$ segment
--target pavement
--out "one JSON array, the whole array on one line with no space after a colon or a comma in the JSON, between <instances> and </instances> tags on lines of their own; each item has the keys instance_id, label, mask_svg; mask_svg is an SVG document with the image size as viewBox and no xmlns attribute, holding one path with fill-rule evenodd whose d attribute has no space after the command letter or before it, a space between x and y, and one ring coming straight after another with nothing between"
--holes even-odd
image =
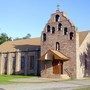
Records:
<instances>
[{"instance_id":1,"label":"pavement","mask_svg":"<svg viewBox=\"0 0 90 90\"><path fill-rule=\"evenodd\" d=\"M7 84L1 84L0 86L0 90L73 90L77 88L86 87L88 87L89 86L90 88L90 79L75 80L68 80L64 81L66 80L54 79L40 78L29 78L31 79L27 78L22 78L24 79L17 79L12 81L15 83Z\"/></svg>"}]
</instances>

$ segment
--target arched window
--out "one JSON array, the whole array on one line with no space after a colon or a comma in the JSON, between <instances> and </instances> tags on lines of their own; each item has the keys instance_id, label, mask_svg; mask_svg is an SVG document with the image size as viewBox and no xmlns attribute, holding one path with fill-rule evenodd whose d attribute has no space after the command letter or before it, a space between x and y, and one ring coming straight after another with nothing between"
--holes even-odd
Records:
<instances>
[{"instance_id":1,"label":"arched window","mask_svg":"<svg viewBox=\"0 0 90 90\"><path fill-rule=\"evenodd\" d=\"M57 14L55 17L56 22L58 22L60 18L61 17Z\"/></svg>"},{"instance_id":2,"label":"arched window","mask_svg":"<svg viewBox=\"0 0 90 90\"><path fill-rule=\"evenodd\" d=\"M55 27L52 27L52 34L55 33Z\"/></svg>"},{"instance_id":3,"label":"arched window","mask_svg":"<svg viewBox=\"0 0 90 90\"><path fill-rule=\"evenodd\" d=\"M43 41L46 41L46 34L44 32L42 37Z\"/></svg>"},{"instance_id":4,"label":"arched window","mask_svg":"<svg viewBox=\"0 0 90 90\"><path fill-rule=\"evenodd\" d=\"M47 25L47 32L50 32L50 25Z\"/></svg>"},{"instance_id":5,"label":"arched window","mask_svg":"<svg viewBox=\"0 0 90 90\"><path fill-rule=\"evenodd\" d=\"M60 22L58 25L58 31L61 30L62 26L62 24Z\"/></svg>"},{"instance_id":6,"label":"arched window","mask_svg":"<svg viewBox=\"0 0 90 90\"><path fill-rule=\"evenodd\" d=\"M59 42L56 42L56 50L60 50L60 46Z\"/></svg>"},{"instance_id":7,"label":"arched window","mask_svg":"<svg viewBox=\"0 0 90 90\"><path fill-rule=\"evenodd\" d=\"M68 30L67 32L67 27L65 27L64 30L64 35L68 35L67 34Z\"/></svg>"},{"instance_id":8,"label":"arched window","mask_svg":"<svg viewBox=\"0 0 90 90\"><path fill-rule=\"evenodd\" d=\"M74 39L73 38L73 34L75 33L71 32L70 33L70 40Z\"/></svg>"}]
</instances>

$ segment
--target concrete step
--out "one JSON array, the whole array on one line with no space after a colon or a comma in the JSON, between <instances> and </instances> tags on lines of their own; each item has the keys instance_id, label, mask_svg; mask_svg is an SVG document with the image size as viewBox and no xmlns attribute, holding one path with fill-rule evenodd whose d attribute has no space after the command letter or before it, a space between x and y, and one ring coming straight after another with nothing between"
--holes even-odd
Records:
<instances>
[{"instance_id":1,"label":"concrete step","mask_svg":"<svg viewBox=\"0 0 90 90\"><path fill-rule=\"evenodd\" d=\"M67 80L71 78L66 74L63 74L59 77L62 79L63 79Z\"/></svg>"}]
</instances>

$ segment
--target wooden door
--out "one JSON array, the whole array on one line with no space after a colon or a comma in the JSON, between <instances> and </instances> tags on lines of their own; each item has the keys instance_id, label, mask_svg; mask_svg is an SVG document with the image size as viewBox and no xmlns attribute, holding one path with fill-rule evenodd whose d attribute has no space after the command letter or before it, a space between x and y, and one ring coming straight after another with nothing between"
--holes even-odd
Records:
<instances>
[{"instance_id":1,"label":"wooden door","mask_svg":"<svg viewBox=\"0 0 90 90\"><path fill-rule=\"evenodd\" d=\"M53 66L53 74L62 74L63 72L63 66L62 62L59 61L61 60L53 60L52 64Z\"/></svg>"}]
</instances>

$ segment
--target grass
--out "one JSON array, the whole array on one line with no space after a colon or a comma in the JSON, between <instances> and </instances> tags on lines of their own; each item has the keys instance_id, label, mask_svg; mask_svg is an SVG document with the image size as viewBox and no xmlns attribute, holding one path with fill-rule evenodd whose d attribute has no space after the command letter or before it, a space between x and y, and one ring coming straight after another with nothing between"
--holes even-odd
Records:
<instances>
[{"instance_id":1,"label":"grass","mask_svg":"<svg viewBox=\"0 0 90 90\"><path fill-rule=\"evenodd\" d=\"M13 78L14 79L23 78L30 78L34 76L29 76L17 75L0 75L0 84L5 83L12 83Z\"/></svg>"},{"instance_id":2,"label":"grass","mask_svg":"<svg viewBox=\"0 0 90 90\"><path fill-rule=\"evenodd\" d=\"M90 87L86 87L84 88L80 88L75 90L90 90Z\"/></svg>"}]
</instances>

